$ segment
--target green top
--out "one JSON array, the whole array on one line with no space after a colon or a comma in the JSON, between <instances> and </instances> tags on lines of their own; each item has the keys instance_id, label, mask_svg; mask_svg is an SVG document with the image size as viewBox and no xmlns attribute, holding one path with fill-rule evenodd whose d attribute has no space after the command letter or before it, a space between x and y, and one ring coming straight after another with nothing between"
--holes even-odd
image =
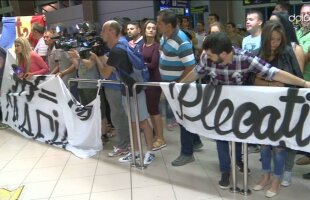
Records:
<instances>
[{"instance_id":1,"label":"green top","mask_svg":"<svg viewBox=\"0 0 310 200\"><path fill-rule=\"evenodd\" d=\"M303 49L305 53L307 53L310 46L310 31L306 31L308 32L304 33L304 28L300 28L297 32L296 34L299 42Z\"/></svg>"},{"instance_id":2,"label":"green top","mask_svg":"<svg viewBox=\"0 0 310 200\"><path fill-rule=\"evenodd\" d=\"M308 53L310 46L310 31L308 31L305 33L303 28L302 28L298 30L296 34L298 39L299 43L303 49L305 53ZM308 62L306 66L305 64L303 75L304 73L304 79L308 81L310 80L310 62Z\"/></svg>"}]
</instances>

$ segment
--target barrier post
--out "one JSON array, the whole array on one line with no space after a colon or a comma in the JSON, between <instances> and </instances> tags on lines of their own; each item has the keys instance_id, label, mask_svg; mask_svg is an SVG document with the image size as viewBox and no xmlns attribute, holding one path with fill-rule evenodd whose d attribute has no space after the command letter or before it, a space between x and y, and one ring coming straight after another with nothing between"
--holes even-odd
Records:
<instances>
[{"instance_id":1,"label":"barrier post","mask_svg":"<svg viewBox=\"0 0 310 200\"><path fill-rule=\"evenodd\" d=\"M143 159L143 152L141 138L140 123L139 118L138 101L137 97L137 93L136 89L138 84L137 83L133 85L133 101L135 118L136 130L136 135L138 143L138 145L140 156L140 165L136 166L141 169L147 168L144 166Z\"/></svg>"},{"instance_id":2,"label":"barrier post","mask_svg":"<svg viewBox=\"0 0 310 200\"><path fill-rule=\"evenodd\" d=\"M143 152L142 147L141 136L139 120L138 105L137 94L136 90L137 86L152 86L152 87L156 86L156 87L160 86L160 83L156 82L149 82L145 83L135 83L133 86L133 93L134 109L136 121L136 131L138 143L139 150L141 158L142 158ZM146 168L146 165L145 167L142 159L141 159L139 168L142 169Z\"/></svg>"},{"instance_id":3,"label":"barrier post","mask_svg":"<svg viewBox=\"0 0 310 200\"><path fill-rule=\"evenodd\" d=\"M231 149L232 153L230 154L232 154L231 159L231 163L232 179L232 187L230 188L230 192L235 193L239 192L240 190L237 186L236 168L236 144L235 142L231 142Z\"/></svg>"},{"instance_id":4,"label":"barrier post","mask_svg":"<svg viewBox=\"0 0 310 200\"><path fill-rule=\"evenodd\" d=\"M248 188L248 145L247 143L243 143L243 159L244 163L243 180L243 188L240 192L242 195L247 196L251 194L251 190L249 189Z\"/></svg>"},{"instance_id":5,"label":"barrier post","mask_svg":"<svg viewBox=\"0 0 310 200\"><path fill-rule=\"evenodd\" d=\"M132 161L131 166L135 166L136 168L136 166L135 149L133 139L133 131L131 121L132 121L131 116L131 114L132 110L131 112L130 102L129 89L127 85L125 84L123 84L125 88L126 100L126 106L128 122L130 135L130 141L131 147L132 159L133 157Z\"/></svg>"}]
</instances>

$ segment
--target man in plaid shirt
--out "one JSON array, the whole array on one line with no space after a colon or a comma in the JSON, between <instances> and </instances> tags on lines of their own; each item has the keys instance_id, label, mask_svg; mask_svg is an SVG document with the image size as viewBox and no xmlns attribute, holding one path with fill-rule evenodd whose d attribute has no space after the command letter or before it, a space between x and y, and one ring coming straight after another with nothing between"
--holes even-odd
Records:
<instances>
[{"instance_id":1,"label":"man in plaid shirt","mask_svg":"<svg viewBox=\"0 0 310 200\"><path fill-rule=\"evenodd\" d=\"M252 55L245 51L233 48L230 40L225 33L219 32L221 33L214 33L207 37L207 38L203 45L204 50L201 56L200 63L183 79L179 82L189 83L198 79L204 77L208 84L217 85L247 85L252 76L254 75L262 77L266 80L275 85L279 82L308 88L310 87L310 83L289 73L272 66L268 63L258 57ZM230 167L229 145L227 141L216 140L217 148L221 173L222 173L221 179L219 183L220 188L227 189L231 183L229 181L231 165Z\"/></svg>"}]
</instances>

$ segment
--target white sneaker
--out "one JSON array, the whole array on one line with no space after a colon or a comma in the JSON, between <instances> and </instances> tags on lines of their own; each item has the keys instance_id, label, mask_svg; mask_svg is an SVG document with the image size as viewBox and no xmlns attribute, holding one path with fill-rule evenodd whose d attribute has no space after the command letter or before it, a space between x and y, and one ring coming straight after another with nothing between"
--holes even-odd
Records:
<instances>
[{"instance_id":1,"label":"white sneaker","mask_svg":"<svg viewBox=\"0 0 310 200\"><path fill-rule=\"evenodd\" d=\"M121 149L115 146L113 147L113 151L108 153L108 156L111 157L115 157L119 156L126 155L130 152L129 151L128 149Z\"/></svg>"},{"instance_id":2,"label":"white sneaker","mask_svg":"<svg viewBox=\"0 0 310 200\"><path fill-rule=\"evenodd\" d=\"M153 153L148 152L145 154L144 161L144 165L148 165L152 163L153 160L155 160L155 154Z\"/></svg>"},{"instance_id":3,"label":"white sneaker","mask_svg":"<svg viewBox=\"0 0 310 200\"><path fill-rule=\"evenodd\" d=\"M128 162L132 162L132 154L130 151L126 156L119 158L119 160L118 161L123 163ZM140 155L136 155L136 158L135 156L136 161L139 160L140 160Z\"/></svg>"},{"instance_id":4,"label":"white sneaker","mask_svg":"<svg viewBox=\"0 0 310 200\"><path fill-rule=\"evenodd\" d=\"M287 187L291 185L292 183L292 172L285 171L283 174L283 178L281 184L283 186Z\"/></svg>"}]
</instances>

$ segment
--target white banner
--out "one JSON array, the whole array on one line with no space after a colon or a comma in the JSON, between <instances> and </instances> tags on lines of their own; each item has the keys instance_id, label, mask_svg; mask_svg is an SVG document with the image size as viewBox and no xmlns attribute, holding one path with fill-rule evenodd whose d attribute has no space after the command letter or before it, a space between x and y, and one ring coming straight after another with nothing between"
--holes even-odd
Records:
<instances>
[{"instance_id":1,"label":"white banner","mask_svg":"<svg viewBox=\"0 0 310 200\"><path fill-rule=\"evenodd\" d=\"M15 54L8 50L1 91L1 105L3 117L3 123L7 124L19 133L28 138L35 139L39 141L69 150L77 156L83 158L94 156L98 151L102 150L101 133L100 100L99 96L87 106L82 106L72 98L70 93L61 79L53 75L43 76L35 76L30 80L26 80L22 81L14 79L11 64L15 63Z\"/></svg>"},{"instance_id":2,"label":"white banner","mask_svg":"<svg viewBox=\"0 0 310 200\"><path fill-rule=\"evenodd\" d=\"M310 89L302 89L279 87L239 86L217 86L193 84L169 83L161 83L161 87L173 111L177 122L181 124L189 131L212 139L250 143L257 144L284 145L292 149L310 152L310 120L309 113Z\"/></svg>"}]
</instances>

